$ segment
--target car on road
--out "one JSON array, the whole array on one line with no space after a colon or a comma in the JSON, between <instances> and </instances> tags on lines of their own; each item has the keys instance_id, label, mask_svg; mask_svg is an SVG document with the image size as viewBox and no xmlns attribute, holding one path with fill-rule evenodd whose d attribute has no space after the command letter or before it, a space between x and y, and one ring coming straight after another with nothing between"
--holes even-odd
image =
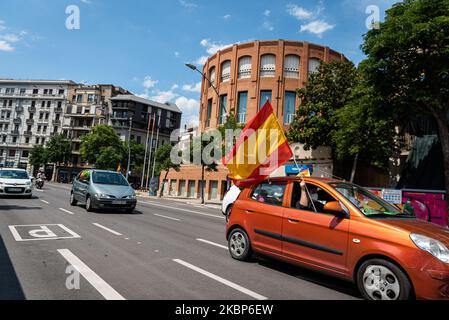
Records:
<instances>
[{"instance_id":1,"label":"car on road","mask_svg":"<svg viewBox=\"0 0 449 320\"><path fill-rule=\"evenodd\" d=\"M251 258L253 252L266 255L354 282L365 299L376 300L439 299L449 299L449 229L424 221L416 219L412 212L392 205L363 188L353 184L337 180L320 178L284 178L271 179L254 186L243 189L232 207L227 225L226 235L231 256L235 259L243 261Z\"/></svg>"},{"instance_id":2,"label":"car on road","mask_svg":"<svg viewBox=\"0 0 449 320\"><path fill-rule=\"evenodd\" d=\"M73 207L79 203L86 205L86 210L89 212L99 209L117 209L124 210L128 213L133 213L137 203L135 192L123 175L117 172L101 170L95 170L94 169L81 171L74 180L72 186L70 198L70 203Z\"/></svg>"},{"instance_id":3,"label":"car on road","mask_svg":"<svg viewBox=\"0 0 449 320\"><path fill-rule=\"evenodd\" d=\"M21 169L14 169L2 168L0 171L0 196L14 196L21 197L32 198L33 194L33 187L32 180L26 171Z\"/></svg>"}]
</instances>

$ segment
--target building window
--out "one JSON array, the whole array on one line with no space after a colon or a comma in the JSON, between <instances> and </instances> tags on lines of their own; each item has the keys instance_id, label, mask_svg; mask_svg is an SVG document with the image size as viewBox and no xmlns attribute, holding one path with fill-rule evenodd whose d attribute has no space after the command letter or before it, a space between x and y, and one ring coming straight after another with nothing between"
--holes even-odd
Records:
<instances>
[{"instance_id":1,"label":"building window","mask_svg":"<svg viewBox=\"0 0 449 320\"><path fill-rule=\"evenodd\" d=\"M215 67L211 67L209 73L209 78L212 85L215 86L216 76L216 69Z\"/></svg>"},{"instance_id":2,"label":"building window","mask_svg":"<svg viewBox=\"0 0 449 320\"><path fill-rule=\"evenodd\" d=\"M296 93L294 92L288 91L285 93L284 112L284 124L290 125L294 120L296 108L295 107L296 97Z\"/></svg>"},{"instance_id":3,"label":"building window","mask_svg":"<svg viewBox=\"0 0 449 320\"><path fill-rule=\"evenodd\" d=\"M24 158L28 158L29 156L29 151L25 150L23 150L22 153L22 157Z\"/></svg>"},{"instance_id":4,"label":"building window","mask_svg":"<svg viewBox=\"0 0 449 320\"><path fill-rule=\"evenodd\" d=\"M238 74L238 78L241 79L249 78L251 77L252 67L252 58L249 56L244 56L239 59Z\"/></svg>"},{"instance_id":5,"label":"building window","mask_svg":"<svg viewBox=\"0 0 449 320\"><path fill-rule=\"evenodd\" d=\"M231 63L230 61L226 61L222 63L221 70L221 82L226 82L230 80L231 67Z\"/></svg>"},{"instance_id":6,"label":"building window","mask_svg":"<svg viewBox=\"0 0 449 320\"><path fill-rule=\"evenodd\" d=\"M38 89L33 89L33 95L38 95L39 91Z\"/></svg>"},{"instance_id":7,"label":"building window","mask_svg":"<svg viewBox=\"0 0 449 320\"><path fill-rule=\"evenodd\" d=\"M272 91L270 90L262 90L260 94L260 99L259 110L263 108L267 101L272 102Z\"/></svg>"},{"instance_id":8,"label":"building window","mask_svg":"<svg viewBox=\"0 0 449 320\"><path fill-rule=\"evenodd\" d=\"M227 95L221 95L220 98L220 105L219 120L219 124L224 124L227 120Z\"/></svg>"},{"instance_id":9,"label":"building window","mask_svg":"<svg viewBox=\"0 0 449 320\"><path fill-rule=\"evenodd\" d=\"M64 89L60 89L58 92L58 95L64 95L65 91Z\"/></svg>"},{"instance_id":10,"label":"building window","mask_svg":"<svg viewBox=\"0 0 449 320\"><path fill-rule=\"evenodd\" d=\"M26 91L26 89L25 88L21 88L20 91L20 95L25 95Z\"/></svg>"},{"instance_id":11,"label":"building window","mask_svg":"<svg viewBox=\"0 0 449 320\"><path fill-rule=\"evenodd\" d=\"M248 92L246 91L244 92L239 92L238 95L237 117L237 123L245 123L246 121L247 108L247 104Z\"/></svg>"},{"instance_id":12,"label":"building window","mask_svg":"<svg viewBox=\"0 0 449 320\"><path fill-rule=\"evenodd\" d=\"M284 77L289 78L299 78L300 74L300 60L299 56L295 55L288 55L285 57L284 66Z\"/></svg>"},{"instance_id":13,"label":"building window","mask_svg":"<svg viewBox=\"0 0 449 320\"><path fill-rule=\"evenodd\" d=\"M81 103L82 101L83 96L80 94L78 95L77 96L76 101L77 103Z\"/></svg>"},{"instance_id":14,"label":"building window","mask_svg":"<svg viewBox=\"0 0 449 320\"><path fill-rule=\"evenodd\" d=\"M276 69L276 59L275 55L270 54L266 54L261 57L260 73L260 77L275 77Z\"/></svg>"},{"instance_id":15,"label":"building window","mask_svg":"<svg viewBox=\"0 0 449 320\"><path fill-rule=\"evenodd\" d=\"M309 58L309 66L308 70L309 74L310 75L314 73L318 72L321 64L321 61L319 59L315 58L311 58L310 60Z\"/></svg>"},{"instance_id":16,"label":"building window","mask_svg":"<svg viewBox=\"0 0 449 320\"><path fill-rule=\"evenodd\" d=\"M209 99L208 102L207 106L206 123L206 128L209 128L210 126L211 117L212 113L212 99Z\"/></svg>"},{"instance_id":17,"label":"building window","mask_svg":"<svg viewBox=\"0 0 449 320\"><path fill-rule=\"evenodd\" d=\"M93 94L89 94L88 97L88 103L93 103L94 101L94 95Z\"/></svg>"}]
</instances>

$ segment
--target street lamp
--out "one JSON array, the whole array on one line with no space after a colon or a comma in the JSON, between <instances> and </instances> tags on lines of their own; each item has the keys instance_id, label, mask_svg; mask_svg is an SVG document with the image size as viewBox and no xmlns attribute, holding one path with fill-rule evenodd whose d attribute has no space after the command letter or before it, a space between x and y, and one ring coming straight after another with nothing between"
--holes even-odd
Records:
<instances>
[{"instance_id":1,"label":"street lamp","mask_svg":"<svg viewBox=\"0 0 449 320\"><path fill-rule=\"evenodd\" d=\"M129 119L129 124L128 141L128 159L127 168L126 177L127 181L128 181L130 169L131 155L131 137L132 125L133 119L131 116Z\"/></svg>"}]
</instances>

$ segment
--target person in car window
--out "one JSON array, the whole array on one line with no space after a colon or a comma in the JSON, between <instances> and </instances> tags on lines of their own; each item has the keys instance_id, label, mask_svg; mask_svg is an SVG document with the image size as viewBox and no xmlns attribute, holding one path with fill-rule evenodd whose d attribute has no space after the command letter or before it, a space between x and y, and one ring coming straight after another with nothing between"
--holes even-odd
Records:
<instances>
[{"instance_id":1,"label":"person in car window","mask_svg":"<svg viewBox=\"0 0 449 320\"><path fill-rule=\"evenodd\" d=\"M300 183L301 193L301 197L299 201L297 202L296 207L298 209L306 210L309 209L310 201L309 203L309 198L307 194L306 185L305 181L303 181Z\"/></svg>"}]
</instances>

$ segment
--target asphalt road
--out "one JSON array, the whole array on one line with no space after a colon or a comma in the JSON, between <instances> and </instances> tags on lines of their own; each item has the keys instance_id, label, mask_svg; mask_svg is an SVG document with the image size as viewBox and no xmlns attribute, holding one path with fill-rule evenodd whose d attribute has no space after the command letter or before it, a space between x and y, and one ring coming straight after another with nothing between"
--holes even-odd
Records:
<instances>
[{"instance_id":1,"label":"asphalt road","mask_svg":"<svg viewBox=\"0 0 449 320\"><path fill-rule=\"evenodd\" d=\"M248 263L234 261L228 253L224 237L225 221L219 210L164 200L153 201L140 198L134 215L110 212L87 213L82 206L73 207L69 205L69 185L48 185L41 192L35 192L34 199L20 199L0 198L0 299L71 299L78 300L117 299L138 300L142 299L207 300L246 300L269 299L277 300L328 299L334 300L359 298L356 287L352 284L281 262L265 258L258 258Z\"/></svg>"}]
</instances>

